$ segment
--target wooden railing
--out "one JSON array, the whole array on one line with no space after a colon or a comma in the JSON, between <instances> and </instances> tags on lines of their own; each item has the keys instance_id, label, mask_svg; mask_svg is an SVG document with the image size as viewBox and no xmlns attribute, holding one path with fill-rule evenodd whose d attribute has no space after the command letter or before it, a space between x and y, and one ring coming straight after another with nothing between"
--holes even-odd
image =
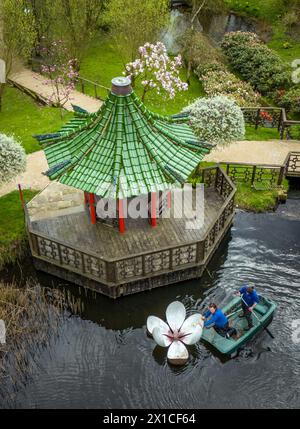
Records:
<instances>
[{"instance_id":1,"label":"wooden railing","mask_svg":"<svg viewBox=\"0 0 300 429\"><path fill-rule=\"evenodd\" d=\"M256 188L263 186L263 189L271 189L278 186L281 186L285 175L286 167L286 163L279 165L253 164L249 163L222 163L225 167L227 175L232 179L234 183L240 182L249 184Z\"/></svg>"},{"instance_id":2,"label":"wooden railing","mask_svg":"<svg viewBox=\"0 0 300 429\"><path fill-rule=\"evenodd\" d=\"M239 182L249 184L257 189L270 189L282 186L284 177L300 177L300 152L289 152L284 162L280 165L258 164L247 163L221 162L227 174L235 184Z\"/></svg>"},{"instance_id":3,"label":"wooden railing","mask_svg":"<svg viewBox=\"0 0 300 429\"><path fill-rule=\"evenodd\" d=\"M99 83L80 76L78 76L76 84L76 89L80 91L85 94L92 96L100 100L105 100L106 96L110 91L111 89ZM47 60L35 58L31 58L30 63L32 70L41 74L42 74L42 66Z\"/></svg>"},{"instance_id":4,"label":"wooden railing","mask_svg":"<svg viewBox=\"0 0 300 429\"><path fill-rule=\"evenodd\" d=\"M290 120L287 118L287 114L285 108L273 107L262 107L258 108L254 107L253 108L247 107L242 108L242 109L246 123L254 125L256 130L260 127L277 128L281 139L284 139L286 131L293 126L300 126L300 121Z\"/></svg>"},{"instance_id":5,"label":"wooden railing","mask_svg":"<svg viewBox=\"0 0 300 429\"><path fill-rule=\"evenodd\" d=\"M85 78L84 78L80 76L79 75L78 80L77 90L79 90L84 94L91 95L100 100L104 101L106 97L104 96L109 94L110 90L109 88L98 83ZM92 88L92 93L91 93L87 90L88 86ZM104 94L106 95L100 95L101 90Z\"/></svg>"},{"instance_id":6,"label":"wooden railing","mask_svg":"<svg viewBox=\"0 0 300 429\"><path fill-rule=\"evenodd\" d=\"M114 259L104 258L91 251L84 251L78 246L69 245L35 230L34 225L30 221L30 217L26 207L25 216L31 251L34 257L97 281L109 286L115 286L136 280L185 269L203 264L213 251L219 241L227 230L234 214L234 197L236 189L233 183L219 166L214 166L202 170L203 181L206 186L214 188L222 198L224 203L213 220L209 229L202 240L166 247L162 247L156 251L133 254L127 257Z\"/></svg>"},{"instance_id":7,"label":"wooden railing","mask_svg":"<svg viewBox=\"0 0 300 429\"><path fill-rule=\"evenodd\" d=\"M286 163L286 176L291 177L300 177L300 152L290 152L287 158Z\"/></svg>"}]
</instances>

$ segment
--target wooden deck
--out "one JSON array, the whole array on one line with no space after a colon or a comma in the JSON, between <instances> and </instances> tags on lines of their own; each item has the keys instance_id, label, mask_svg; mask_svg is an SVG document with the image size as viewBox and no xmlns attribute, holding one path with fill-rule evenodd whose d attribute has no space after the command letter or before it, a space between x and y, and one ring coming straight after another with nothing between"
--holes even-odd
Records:
<instances>
[{"instance_id":1,"label":"wooden deck","mask_svg":"<svg viewBox=\"0 0 300 429\"><path fill-rule=\"evenodd\" d=\"M66 214L51 212L51 207L40 219L27 212L27 225L32 253L37 267L60 277L99 291L114 298L120 296L183 280L187 278L200 277L209 259L230 226L234 215L234 200L235 188L224 172L218 166L202 170L202 177L205 187L204 210L204 221L202 226L195 229L187 229L186 224L190 219L185 216L181 218L172 210L169 218L159 219L157 227L152 228L146 219L126 220L126 231L123 235L113 228L99 222L95 225L91 224L88 214L83 205L67 212Z\"/></svg>"},{"instance_id":2,"label":"wooden deck","mask_svg":"<svg viewBox=\"0 0 300 429\"><path fill-rule=\"evenodd\" d=\"M100 222L95 225L91 224L88 212L84 208L82 204L82 212L67 215L59 216L55 218L46 218L32 222L32 228L35 232L43 234L55 240L63 241L67 245L74 247L80 246L83 251L87 253L91 251L103 258L110 259L118 259L159 249L168 247L172 247L204 239L212 220L217 217L224 200L214 189L210 188L205 190L204 219L204 225L199 229L186 229L187 217L176 218L172 212L169 218L158 220L158 225L154 228L151 227L147 219L126 219L126 233L120 234L117 229L111 227Z\"/></svg>"}]
</instances>

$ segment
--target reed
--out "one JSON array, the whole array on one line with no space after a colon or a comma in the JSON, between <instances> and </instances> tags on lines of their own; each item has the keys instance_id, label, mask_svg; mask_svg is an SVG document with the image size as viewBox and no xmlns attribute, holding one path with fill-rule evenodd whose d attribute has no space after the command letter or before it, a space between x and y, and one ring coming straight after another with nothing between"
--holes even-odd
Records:
<instances>
[{"instance_id":1,"label":"reed","mask_svg":"<svg viewBox=\"0 0 300 429\"><path fill-rule=\"evenodd\" d=\"M67 308L63 294L59 291L52 289L42 288L39 284L32 280L27 280L25 285L19 286L14 283L6 284L0 282L0 319L4 320L6 328L6 344L0 344L0 403L11 403L19 385L26 381L37 365L37 358L40 352L48 345L50 340L58 331L59 324L63 316L66 312Z\"/></svg>"}]
</instances>

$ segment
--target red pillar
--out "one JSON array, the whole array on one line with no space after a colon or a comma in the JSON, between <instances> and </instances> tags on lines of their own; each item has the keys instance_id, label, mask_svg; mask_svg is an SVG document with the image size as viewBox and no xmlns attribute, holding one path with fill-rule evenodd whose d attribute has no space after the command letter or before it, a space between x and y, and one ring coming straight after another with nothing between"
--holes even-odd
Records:
<instances>
[{"instance_id":1,"label":"red pillar","mask_svg":"<svg viewBox=\"0 0 300 429\"><path fill-rule=\"evenodd\" d=\"M89 193L89 198L90 210L91 222L92 224L96 224L96 218L95 201L95 195L93 193Z\"/></svg>"},{"instance_id":2,"label":"red pillar","mask_svg":"<svg viewBox=\"0 0 300 429\"><path fill-rule=\"evenodd\" d=\"M168 201L168 207L170 210L171 206L171 191L168 191L168 197L167 195Z\"/></svg>"},{"instance_id":3,"label":"red pillar","mask_svg":"<svg viewBox=\"0 0 300 429\"><path fill-rule=\"evenodd\" d=\"M156 209L157 201L156 194L157 193L153 192L151 194L151 225L152 227L156 227L157 225L156 213Z\"/></svg>"},{"instance_id":4,"label":"red pillar","mask_svg":"<svg viewBox=\"0 0 300 429\"><path fill-rule=\"evenodd\" d=\"M120 233L124 233L125 231L125 223L124 216L123 205L123 201L120 199L118 199L118 204L119 222L119 231Z\"/></svg>"},{"instance_id":5,"label":"red pillar","mask_svg":"<svg viewBox=\"0 0 300 429\"><path fill-rule=\"evenodd\" d=\"M25 207L24 202L23 193L22 191L21 184L18 184L19 193L22 206L22 207L24 211L24 205Z\"/></svg>"}]
</instances>

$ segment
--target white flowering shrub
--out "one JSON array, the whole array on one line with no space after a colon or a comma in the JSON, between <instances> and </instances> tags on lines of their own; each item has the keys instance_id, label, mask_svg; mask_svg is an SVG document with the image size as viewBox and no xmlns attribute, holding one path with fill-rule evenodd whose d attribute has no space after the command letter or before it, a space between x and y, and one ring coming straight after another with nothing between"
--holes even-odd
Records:
<instances>
[{"instance_id":1,"label":"white flowering shrub","mask_svg":"<svg viewBox=\"0 0 300 429\"><path fill-rule=\"evenodd\" d=\"M171 100L174 98L177 92L188 90L188 84L180 79L179 74L179 70L182 66L182 61L181 54L171 59L167 53L166 47L162 42L158 42L154 44L147 43L143 46L139 47L139 58L132 62L126 64L124 74L132 80L141 79L141 84L143 87L142 101L143 101L147 92L151 90L156 90L157 94L160 94L161 90L167 94Z\"/></svg>"},{"instance_id":2,"label":"white flowering shrub","mask_svg":"<svg viewBox=\"0 0 300 429\"><path fill-rule=\"evenodd\" d=\"M190 113L190 124L195 134L199 139L216 144L224 144L243 138L245 134L245 125L243 113L240 107L232 100L224 96L217 96L210 98L202 98L198 99L183 110Z\"/></svg>"},{"instance_id":3,"label":"white flowering shrub","mask_svg":"<svg viewBox=\"0 0 300 429\"><path fill-rule=\"evenodd\" d=\"M26 155L24 150L22 146L15 140L13 136L8 136L4 134L0 134L0 184L8 181L14 177L18 174L25 171L26 163Z\"/></svg>"}]
</instances>

